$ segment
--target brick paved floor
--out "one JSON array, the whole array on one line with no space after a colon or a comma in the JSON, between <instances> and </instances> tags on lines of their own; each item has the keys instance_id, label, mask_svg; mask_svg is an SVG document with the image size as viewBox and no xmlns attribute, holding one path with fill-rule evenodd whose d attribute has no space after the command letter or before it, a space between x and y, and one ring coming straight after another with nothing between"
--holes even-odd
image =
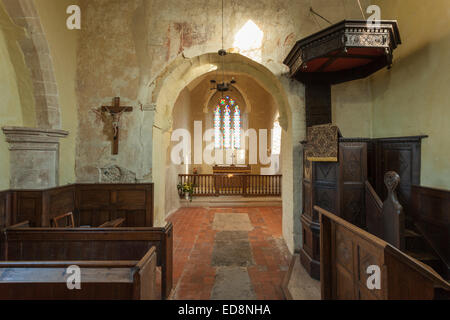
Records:
<instances>
[{"instance_id":1,"label":"brick paved floor","mask_svg":"<svg viewBox=\"0 0 450 320\"><path fill-rule=\"evenodd\" d=\"M283 240L281 226L282 209L278 207L260 207L256 208L182 208L170 216L168 220L174 224L174 288L173 299L210 299L214 290L213 299L228 298L226 291L237 290L236 296L241 298L247 294L249 299L284 299L281 287L282 280L286 273L291 256ZM244 259L249 260L242 265L242 257L236 257L240 264L235 266L241 270L239 276L232 277L233 273L228 268L233 268L233 257L218 257L223 252L232 252L244 245L248 251L248 242L251 249L251 255L244 255ZM241 283L228 283L236 279L244 279L251 279ZM224 239L238 242L229 242L222 246ZM230 281L226 281L227 274L231 274ZM225 261L226 265L220 266L221 260ZM231 213L229 220L225 215ZM237 234L239 239L232 240ZM247 225L250 219L251 226ZM241 213L243 217L236 216Z\"/></svg>"}]
</instances>

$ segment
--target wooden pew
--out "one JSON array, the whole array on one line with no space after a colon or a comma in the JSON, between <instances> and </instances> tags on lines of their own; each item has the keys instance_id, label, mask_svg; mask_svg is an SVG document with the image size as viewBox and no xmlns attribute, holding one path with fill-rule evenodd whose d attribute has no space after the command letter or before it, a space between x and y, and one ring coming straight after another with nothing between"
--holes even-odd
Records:
<instances>
[{"instance_id":1,"label":"wooden pew","mask_svg":"<svg viewBox=\"0 0 450 320\"><path fill-rule=\"evenodd\" d=\"M6 228L3 233L4 239L4 248L3 256L6 261L55 261L92 260L138 260L154 245L157 253L157 266L161 267L161 297L165 299L169 296L172 288L173 225L169 223L163 228L73 228Z\"/></svg>"},{"instance_id":2,"label":"wooden pew","mask_svg":"<svg viewBox=\"0 0 450 320\"><path fill-rule=\"evenodd\" d=\"M418 186L412 186L412 209L410 216L415 226L442 262L442 275L450 280L450 191L441 189Z\"/></svg>"},{"instance_id":3,"label":"wooden pew","mask_svg":"<svg viewBox=\"0 0 450 320\"><path fill-rule=\"evenodd\" d=\"M433 299L437 298L439 288L450 292L450 284L441 278L433 269L405 254L386 242L327 211L314 205L314 210L320 214L321 235L320 240L320 257L321 261L320 270L322 299L331 300L374 300ZM381 284L380 289L370 290L367 284L370 275L367 271L369 266L378 266L380 270L380 278Z\"/></svg>"},{"instance_id":4,"label":"wooden pew","mask_svg":"<svg viewBox=\"0 0 450 320\"><path fill-rule=\"evenodd\" d=\"M139 261L46 261L0 262L0 300L6 300L77 300L81 299L86 300L155 300L156 250L153 246ZM69 289L67 283L72 273L67 271L68 266L78 266L80 270L80 289Z\"/></svg>"}]
</instances>

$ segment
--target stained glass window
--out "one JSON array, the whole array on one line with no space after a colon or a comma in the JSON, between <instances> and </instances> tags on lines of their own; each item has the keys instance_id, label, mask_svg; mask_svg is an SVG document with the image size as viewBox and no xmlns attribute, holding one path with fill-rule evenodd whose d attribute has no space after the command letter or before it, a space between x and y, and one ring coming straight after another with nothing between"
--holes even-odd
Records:
<instances>
[{"instance_id":1,"label":"stained glass window","mask_svg":"<svg viewBox=\"0 0 450 320\"><path fill-rule=\"evenodd\" d=\"M222 148L229 149L231 148L236 149L240 149L241 145L241 124L240 109L235 100L228 96L220 99L219 102L214 111L214 119L215 141L215 148L219 149Z\"/></svg>"},{"instance_id":2,"label":"stained glass window","mask_svg":"<svg viewBox=\"0 0 450 320\"><path fill-rule=\"evenodd\" d=\"M237 104L234 108L233 131L234 129L233 136L233 145L234 149L240 149L241 144L240 137L241 123L240 110L238 105Z\"/></svg>"},{"instance_id":3,"label":"stained glass window","mask_svg":"<svg viewBox=\"0 0 450 320\"><path fill-rule=\"evenodd\" d=\"M225 149L229 149L231 146L231 131L230 108L228 104L225 107L223 119L223 137L224 142L223 145Z\"/></svg>"},{"instance_id":4,"label":"stained glass window","mask_svg":"<svg viewBox=\"0 0 450 320\"><path fill-rule=\"evenodd\" d=\"M220 149L222 147L221 130L221 108L219 104L215 109L214 112L214 123L215 143L215 147L216 149Z\"/></svg>"}]
</instances>

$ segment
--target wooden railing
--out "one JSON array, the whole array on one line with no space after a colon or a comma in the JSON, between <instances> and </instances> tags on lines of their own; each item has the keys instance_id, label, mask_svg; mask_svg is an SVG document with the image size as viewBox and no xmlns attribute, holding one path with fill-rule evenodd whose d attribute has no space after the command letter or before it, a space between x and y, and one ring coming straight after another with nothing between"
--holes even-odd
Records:
<instances>
[{"instance_id":1,"label":"wooden railing","mask_svg":"<svg viewBox=\"0 0 450 320\"><path fill-rule=\"evenodd\" d=\"M397 197L397 193L396 189L400 181L400 176L395 172L391 171L386 173L384 179L388 194L385 201L382 202L370 183L366 180L365 189L365 197L366 205L365 214L367 230L372 234L384 240L402 251L404 248L405 224L405 220L403 208L399 202Z\"/></svg>"},{"instance_id":2,"label":"wooden railing","mask_svg":"<svg viewBox=\"0 0 450 320\"><path fill-rule=\"evenodd\" d=\"M236 174L232 175L220 174L179 174L179 183L183 184L190 183L194 185L194 196L219 196L223 195L230 196L236 195L249 197L276 196L281 196L282 188L282 175L256 175ZM181 191L179 196L182 196Z\"/></svg>"},{"instance_id":3,"label":"wooden railing","mask_svg":"<svg viewBox=\"0 0 450 320\"><path fill-rule=\"evenodd\" d=\"M383 238L383 203L369 181L366 181L365 186L365 207L366 211L365 213L366 225L368 232L380 238Z\"/></svg>"}]
</instances>

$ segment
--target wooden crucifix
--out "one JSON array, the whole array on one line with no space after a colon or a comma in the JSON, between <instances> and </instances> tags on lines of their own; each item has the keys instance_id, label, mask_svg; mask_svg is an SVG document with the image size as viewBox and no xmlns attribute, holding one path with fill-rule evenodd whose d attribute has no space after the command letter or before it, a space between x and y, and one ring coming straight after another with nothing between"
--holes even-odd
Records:
<instances>
[{"instance_id":1,"label":"wooden crucifix","mask_svg":"<svg viewBox=\"0 0 450 320\"><path fill-rule=\"evenodd\" d=\"M117 155L119 151L119 137L120 119L123 113L126 112L131 112L134 108L130 106L120 106L120 97L115 97L114 100L114 105L112 106L102 106L101 109L102 112L109 112L113 119L112 122L114 132L113 141L113 149L112 153L113 155Z\"/></svg>"}]
</instances>

